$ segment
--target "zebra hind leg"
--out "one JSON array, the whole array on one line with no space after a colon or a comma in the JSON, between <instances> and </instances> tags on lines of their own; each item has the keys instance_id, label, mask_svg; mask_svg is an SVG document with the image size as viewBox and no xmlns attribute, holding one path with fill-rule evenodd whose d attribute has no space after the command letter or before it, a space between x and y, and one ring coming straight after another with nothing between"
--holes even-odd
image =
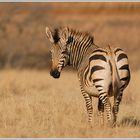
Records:
<instances>
[{"instance_id":1,"label":"zebra hind leg","mask_svg":"<svg viewBox=\"0 0 140 140\"><path fill-rule=\"evenodd\" d=\"M98 106L99 116L100 118L99 123L102 127L104 124L104 105L100 99L99 97Z\"/></svg>"},{"instance_id":2,"label":"zebra hind leg","mask_svg":"<svg viewBox=\"0 0 140 140\"><path fill-rule=\"evenodd\" d=\"M92 97L87 93L83 91L82 92L82 93L84 97L86 104L87 111L88 115L88 121L91 127L92 127L92 123L91 125L92 121L93 110L92 101Z\"/></svg>"},{"instance_id":3,"label":"zebra hind leg","mask_svg":"<svg viewBox=\"0 0 140 140\"><path fill-rule=\"evenodd\" d=\"M121 91L120 96L118 96L114 99L114 103L112 111L113 113L113 127L116 127L117 116L119 111L119 105L121 101L122 97L122 93Z\"/></svg>"},{"instance_id":4,"label":"zebra hind leg","mask_svg":"<svg viewBox=\"0 0 140 140\"><path fill-rule=\"evenodd\" d=\"M99 98L101 101L103 105L104 103L104 110L105 108L107 118L108 124L110 127L112 119L111 114L111 105L108 97L106 92L103 93L100 93Z\"/></svg>"}]
</instances>

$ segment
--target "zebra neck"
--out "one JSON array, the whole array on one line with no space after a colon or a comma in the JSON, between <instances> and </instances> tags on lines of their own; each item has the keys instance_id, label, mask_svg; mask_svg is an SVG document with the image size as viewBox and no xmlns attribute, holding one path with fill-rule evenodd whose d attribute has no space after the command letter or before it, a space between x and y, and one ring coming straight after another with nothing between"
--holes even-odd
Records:
<instances>
[{"instance_id":1,"label":"zebra neck","mask_svg":"<svg viewBox=\"0 0 140 140\"><path fill-rule=\"evenodd\" d=\"M87 51L88 53L90 49L91 50L93 46L90 44L89 46L85 46L79 47L81 46L73 47L71 45L70 54L70 66L71 64L74 68L78 69L80 66L83 60L83 57L85 59L87 55Z\"/></svg>"}]
</instances>

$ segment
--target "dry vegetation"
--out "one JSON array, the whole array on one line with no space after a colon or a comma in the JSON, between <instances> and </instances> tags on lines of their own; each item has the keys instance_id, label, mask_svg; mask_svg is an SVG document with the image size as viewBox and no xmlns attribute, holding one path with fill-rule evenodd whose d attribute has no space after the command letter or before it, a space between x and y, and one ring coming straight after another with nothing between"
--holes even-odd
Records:
<instances>
[{"instance_id":1,"label":"dry vegetation","mask_svg":"<svg viewBox=\"0 0 140 140\"><path fill-rule=\"evenodd\" d=\"M139 66L140 58L138 57L140 53L140 38L139 40L140 32L140 3L70 3L72 4L64 3L1 3L0 6L0 55L0 112L0 137L113 137L140 137L140 96L139 92L140 74ZM81 94L76 73L68 71L63 72L60 79L56 80L49 76L49 71L45 69L50 68L50 61L48 53L50 43L45 39L45 25L53 27L62 26L67 26L84 31L88 31L94 35L95 43L101 46L109 45L118 46L124 49L128 54L132 73L132 77L129 86L125 92L120 108L118 119L118 127L113 129L111 128L101 128L98 124L97 99L93 100L94 107L93 128L88 127L85 104L84 100ZM32 70L26 69L28 68L32 68Z\"/></svg>"},{"instance_id":2,"label":"dry vegetation","mask_svg":"<svg viewBox=\"0 0 140 140\"><path fill-rule=\"evenodd\" d=\"M85 104L84 100L81 94L77 77L76 73L68 72L64 71L62 74L60 79L58 80L51 78L48 71L36 71L34 70L30 71L25 70L21 71L15 70L2 70L0 73L1 80L0 89L1 93L0 94L0 137L136 137L140 137L140 117L139 110L140 106L139 102L140 98L139 91L138 87L140 72L133 73L132 78L133 81L127 89L120 107L120 110L118 120L119 127L113 129L111 128L101 128L98 124L97 99L93 99L94 109L94 117L93 115L94 123L92 129L88 127Z\"/></svg>"}]
</instances>

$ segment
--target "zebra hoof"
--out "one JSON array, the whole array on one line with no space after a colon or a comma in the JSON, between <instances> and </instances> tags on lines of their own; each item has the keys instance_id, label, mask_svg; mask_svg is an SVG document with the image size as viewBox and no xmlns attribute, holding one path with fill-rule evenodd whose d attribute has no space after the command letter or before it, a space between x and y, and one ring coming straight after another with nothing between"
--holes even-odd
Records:
<instances>
[{"instance_id":1,"label":"zebra hoof","mask_svg":"<svg viewBox=\"0 0 140 140\"><path fill-rule=\"evenodd\" d=\"M107 127L112 128L112 122L110 121L107 122Z\"/></svg>"},{"instance_id":2,"label":"zebra hoof","mask_svg":"<svg viewBox=\"0 0 140 140\"><path fill-rule=\"evenodd\" d=\"M112 128L114 128L118 127L117 123L115 121L112 125Z\"/></svg>"},{"instance_id":3,"label":"zebra hoof","mask_svg":"<svg viewBox=\"0 0 140 140\"><path fill-rule=\"evenodd\" d=\"M90 129L94 127L93 126L91 122L89 122L88 126Z\"/></svg>"}]
</instances>

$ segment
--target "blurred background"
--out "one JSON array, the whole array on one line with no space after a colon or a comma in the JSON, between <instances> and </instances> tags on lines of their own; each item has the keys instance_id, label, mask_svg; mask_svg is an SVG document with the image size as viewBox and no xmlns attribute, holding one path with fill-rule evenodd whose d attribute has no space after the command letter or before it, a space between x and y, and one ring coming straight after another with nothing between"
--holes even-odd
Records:
<instances>
[{"instance_id":1,"label":"blurred background","mask_svg":"<svg viewBox=\"0 0 140 140\"><path fill-rule=\"evenodd\" d=\"M34 69L45 69L50 68L50 61L49 46L51 45L47 39L45 33L45 27L48 26L54 28L54 27L67 26L82 31L86 31L90 32L94 36L96 44L102 46L110 45L123 48L128 54L131 67L132 70L137 70L140 66L138 62L140 62L139 53L140 55L140 3L122 3L115 2L107 3L97 3L93 2L85 3L47 3L41 3L0 3L0 68L16 68L21 69L25 68Z\"/></svg>"},{"instance_id":2,"label":"blurred background","mask_svg":"<svg viewBox=\"0 0 140 140\"><path fill-rule=\"evenodd\" d=\"M140 86L139 87L140 79L140 56L140 3L130 2L132 3L114 2L97 3L93 2L87 3L67 3L17 3L0 3L0 137L9 138L7 137L13 138L17 137L21 138L34 137L61 137L93 137L106 138L125 137L140 138ZM46 25L52 28L63 26L67 26L82 31L86 31L92 34L94 37L96 45L104 47L108 45L123 48L127 53L129 58L131 71L131 80L129 85L126 89L121 103L118 118L119 127L115 129L103 127L99 126L97 106L98 99L93 98L94 115L93 116L93 128L88 128L86 109L84 98L81 94L77 74L68 67L65 72L62 72L62 76L57 80L50 76L48 71L51 65L51 61L49 49L51 45L46 36L45 29Z\"/></svg>"}]
</instances>

